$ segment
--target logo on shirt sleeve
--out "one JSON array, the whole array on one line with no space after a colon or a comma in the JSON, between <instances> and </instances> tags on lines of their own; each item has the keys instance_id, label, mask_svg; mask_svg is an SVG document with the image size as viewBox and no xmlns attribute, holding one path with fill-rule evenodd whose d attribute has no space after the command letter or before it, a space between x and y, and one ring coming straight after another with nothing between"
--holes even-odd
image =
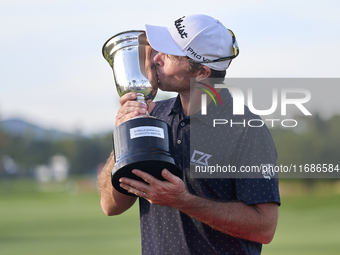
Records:
<instances>
[{"instance_id":1,"label":"logo on shirt sleeve","mask_svg":"<svg viewBox=\"0 0 340 255\"><path fill-rule=\"evenodd\" d=\"M260 167L262 171L262 174L264 178L269 180L275 176L275 174L274 165L272 164L262 164Z\"/></svg>"}]
</instances>

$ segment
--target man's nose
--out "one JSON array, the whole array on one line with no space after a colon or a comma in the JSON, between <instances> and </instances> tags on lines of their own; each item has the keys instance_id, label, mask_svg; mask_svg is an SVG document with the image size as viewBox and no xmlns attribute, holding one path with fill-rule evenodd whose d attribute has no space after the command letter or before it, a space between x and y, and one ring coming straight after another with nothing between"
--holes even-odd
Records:
<instances>
[{"instance_id":1,"label":"man's nose","mask_svg":"<svg viewBox=\"0 0 340 255\"><path fill-rule=\"evenodd\" d=\"M163 66L164 63L163 58L165 54L163 53L159 53L161 52L154 51L155 53L152 58L152 61L154 64Z\"/></svg>"}]
</instances>

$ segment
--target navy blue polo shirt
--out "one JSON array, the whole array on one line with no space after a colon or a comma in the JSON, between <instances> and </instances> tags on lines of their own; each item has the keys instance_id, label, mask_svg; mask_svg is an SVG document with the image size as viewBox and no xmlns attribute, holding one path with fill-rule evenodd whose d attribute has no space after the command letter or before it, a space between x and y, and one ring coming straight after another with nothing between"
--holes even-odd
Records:
<instances>
[{"instance_id":1,"label":"navy blue polo shirt","mask_svg":"<svg viewBox=\"0 0 340 255\"><path fill-rule=\"evenodd\" d=\"M214 162L232 164L238 167L242 165L276 164L276 150L269 132L265 126L258 128L248 128L241 125L231 128L224 126L221 132L212 132L211 118L197 114L187 118L183 113L179 97L157 102L151 114L153 116L164 121L172 128L175 157L181 168L184 182L188 191L192 194L205 198L220 201L242 201L249 205L258 203L273 202L280 204L280 201L277 178L210 178L190 178L190 166L201 163ZM139 198L142 247L142 254L176 254L180 255L189 254L261 254L262 244L238 238L222 233L174 208L150 204L147 200ZM232 115L232 97L226 91L223 107L214 113L216 117ZM255 118L247 109L244 118ZM190 128L199 129L194 131L195 137L190 137ZM216 145L208 147L208 143ZM208 154L210 157L201 157Z\"/></svg>"}]
</instances>

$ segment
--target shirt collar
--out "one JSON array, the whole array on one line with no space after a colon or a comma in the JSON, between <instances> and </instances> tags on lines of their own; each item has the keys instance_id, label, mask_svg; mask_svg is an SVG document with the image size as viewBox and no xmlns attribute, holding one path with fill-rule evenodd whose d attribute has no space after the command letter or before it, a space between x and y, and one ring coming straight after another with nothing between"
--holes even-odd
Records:
<instances>
[{"instance_id":1,"label":"shirt collar","mask_svg":"<svg viewBox=\"0 0 340 255\"><path fill-rule=\"evenodd\" d=\"M178 94L175 100L173 100L172 104L169 108L169 109L167 113L168 116L175 114L179 114L184 115L182 109L182 107L180 99L180 95Z\"/></svg>"}]
</instances>

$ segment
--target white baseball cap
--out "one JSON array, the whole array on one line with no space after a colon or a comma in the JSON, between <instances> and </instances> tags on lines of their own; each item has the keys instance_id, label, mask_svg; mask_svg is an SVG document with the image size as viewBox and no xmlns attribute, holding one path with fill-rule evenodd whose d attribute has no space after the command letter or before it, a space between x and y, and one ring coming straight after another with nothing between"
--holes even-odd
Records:
<instances>
[{"instance_id":1,"label":"white baseball cap","mask_svg":"<svg viewBox=\"0 0 340 255\"><path fill-rule=\"evenodd\" d=\"M194 15L184 16L174 21L174 23L169 28L165 27L149 25L145 25L147 38L152 48L159 52L172 55L182 56L186 56L195 62L201 63L212 69L222 71L227 69L232 59L238 55L239 51L236 39L232 31L223 26L223 24L217 20L207 15L196 14Z\"/></svg>"}]
</instances>

